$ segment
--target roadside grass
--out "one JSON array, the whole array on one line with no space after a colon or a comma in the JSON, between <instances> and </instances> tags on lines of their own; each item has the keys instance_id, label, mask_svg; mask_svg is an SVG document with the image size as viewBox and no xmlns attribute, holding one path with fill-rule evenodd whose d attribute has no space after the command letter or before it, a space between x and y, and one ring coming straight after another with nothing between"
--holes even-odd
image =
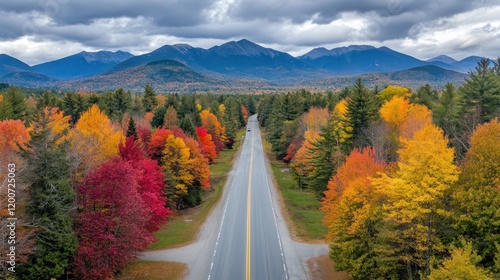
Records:
<instances>
[{"instance_id":1,"label":"roadside grass","mask_svg":"<svg viewBox=\"0 0 500 280\"><path fill-rule=\"evenodd\" d=\"M155 233L157 241L150 246L149 250L156 250L173 248L182 246L194 241L198 231L213 207L221 197L224 186L226 182L227 174L231 168L236 153L241 145L241 141L235 141L232 150L222 150L216 161L216 163L210 166L211 176L211 181L212 189L206 192L202 203L196 207L181 211L175 216L169 219L167 223L161 227L159 231ZM237 133L236 139L238 140L245 134L244 129Z\"/></svg>"},{"instance_id":2,"label":"roadside grass","mask_svg":"<svg viewBox=\"0 0 500 280\"><path fill-rule=\"evenodd\" d=\"M271 148L271 144L266 141L264 136L262 137L266 153L270 161L274 177L278 185L278 188L283 198L288 223L297 238L307 242L313 242L324 241L324 238L327 233L327 228L321 223L324 215L320 210L321 205L317 197L311 192L306 189L301 190L291 174L288 170L287 164L282 161L276 159Z\"/></svg>"},{"instance_id":3,"label":"roadside grass","mask_svg":"<svg viewBox=\"0 0 500 280\"><path fill-rule=\"evenodd\" d=\"M183 279L187 272L187 265L182 263L174 262L165 262L143 261L137 260L130 263L116 279L120 280L174 280Z\"/></svg>"}]
</instances>

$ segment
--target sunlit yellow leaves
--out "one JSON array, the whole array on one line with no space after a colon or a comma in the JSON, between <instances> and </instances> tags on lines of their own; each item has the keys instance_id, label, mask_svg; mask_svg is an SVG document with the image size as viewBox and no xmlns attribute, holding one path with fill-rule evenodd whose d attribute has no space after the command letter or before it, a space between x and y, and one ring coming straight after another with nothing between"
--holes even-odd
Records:
<instances>
[{"instance_id":1,"label":"sunlit yellow leaves","mask_svg":"<svg viewBox=\"0 0 500 280\"><path fill-rule=\"evenodd\" d=\"M432 270L428 278L430 280L451 280L449 279L458 280L493 280L493 278L482 268L476 266L480 259L480 257L474 252L470 243L467 243L463 249L459 248L454 248L451 253L451 258L444 260L441 267Z\"/></svg>"},{"instance_id":2,"label":"sunlit yellow leaves","mask_svg":"<svg viewBox=\"0 0 500 280\"><path fill-rule=\"evenodd\" d=\"M384 208L385 221L400 231L390 237L409 247L404 251L413 250L417 252L411 255L400 253L400 258L406 261L410 259L415 262L419 262L421 266L425 265L424 253L439 250L439 242L433 239L439 225L439 220L450 215L444 203L446 197L450 196L450 188L458 179L459 170L453 163L455 151L447 146L448 142L441 129L431 124L427 124L421 129L415 132L411 139L402 139L399 151L400 159L395 176L383 175L382 178L372 179L372 183L380 193L386 197Z\"/></svg>"},{"instance_id":3,"label":"sunlit yellow leaves","mask_svg":"<svg viewBox=\"0 0 500 280\"><path fill-rule=\"evenodd\" d=\"M182 138L177 137L170 135L167 139L163 153L163 168L165 172L167 178L167 182L173 182L179 184L183 184L188 186L192 184L195 177L189 172L192 168L193 161L190 158L190 149L186 145Z\"/></svg>"},{"instance_id":4,"label":"sunlit yellow leaves","mask_svg":"<svg viewBox=\"0 0 500 280\"><path fill-rule=\"evenodd\" d=\"M96 167L103 162L118 154L118 144L124 140L123 132L114 128L109 119L99 108L97 105L94 105L82 114L70 136L71 137L72 149L77 154L77 159L83 164L84 171L87 172Z\"/></svg>"},{"instance_id":5,"label":"sunlit yellow leaves","mask_svg":"<svg viewBox=\"0 0 500 280\"><path fill-rule=\"evenodd\" d=\"M412 95L408 88L397 86L389 85L383 90L379 93L379 96L383 103L390 101L391 99L395 97L408 98Z\"/></svg>"},{"instance_id":6,"label":"sunlit yellow leaves","mask_svg":"<svg viewBox=\"0 0 500 280\"><path fill-rule=\"evenodd\" d=\"M49 129L50 127L52 133L56 135L58 135L64 133L64 132L69 130L70 126L69 122L71 118L71 116L64 116L64 115L63 111L60 111L56 108L48 108L48 107L44 109L45 114L50 117L49 118ZM67 140L69 136L67 134L58 140L59 144L63 141Z\"/></svg>"},{"instance_id":7,"label":"sunlit yellow leaves","mask_svg":"<svg viewBox=\"0 0 500 280\"><path fill-rule=\"evenodd\" d=\"M398 131L401 124L402 124L406 117L410 108L410 104L408 100L402 97L394 97L389 101L382 106L380 110L380 115L384 121L385 121L392 127Z\"/></svg>"}]
</instances>

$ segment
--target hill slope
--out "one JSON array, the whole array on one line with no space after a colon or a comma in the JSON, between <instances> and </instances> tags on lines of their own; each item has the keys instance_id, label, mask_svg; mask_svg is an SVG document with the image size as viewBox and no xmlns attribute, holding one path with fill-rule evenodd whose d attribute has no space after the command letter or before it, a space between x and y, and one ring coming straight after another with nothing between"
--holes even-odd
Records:
<instances>
[{"instance_id":1,"label":"hill slope","mask_svg":"<svg viewBox=\"0 0 500 280\"><path fill-rule=\"evenodd\" d=\"M32 67L34 71L52 77L59 79L71 79L89 76L102 73L119 63L133 57L133 55L127 52L118 51L116 52L103 51L95 52L87 52L83 51L83 52L53 61L36 65Z\"/></svg>"},{"instance_id":2,"label":"hill slope","mask_svg":"<svg viewBox=\"0 0 500 280\"><path fill-rule=\"evenodd\" d=\"M31 67L27 64L11 56L4 54L0 54L0 76L3 76L13 72L16 72L31 71Z\"/></svg>"},{"instance_id":3,"label":"hill slope","mask_svg":"<svg viewBox=\"0 0 500 280\"><path fill-rule=\"evenodd\" d=\"M180 90L184 88L193 88L202 87L215 83L215 80L210 79L190 69L183 64L172 60L162 60L150 62L146 64L127 68L123 70L104 74L74 81L63 83L60 87L64 89L91 91L100 90L114 90L121 87L129 90L143 91L145 85L149 84L157 89L161 89Z\"/></svg>"}]
</instances>

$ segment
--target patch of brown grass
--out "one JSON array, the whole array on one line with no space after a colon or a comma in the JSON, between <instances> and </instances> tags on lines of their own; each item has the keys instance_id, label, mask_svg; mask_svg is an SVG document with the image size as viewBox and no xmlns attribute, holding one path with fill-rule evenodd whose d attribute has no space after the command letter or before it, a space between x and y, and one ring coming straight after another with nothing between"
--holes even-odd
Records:
<instances>
[{"instance_id":1,"label":"patch of brown grass","mask_svg":"<svg viewBox=\"0 0 500 280\"><path fill-rule=\"evenodd\" d=\"M335 271L334 266L334 262L328 255L323 255L318 257L307 260L307 265L311 274L313 280L350 280L349 275L344 271Z\"/></svg>"},{"instance_id":2,"label":"patch of brown grass","mask_svg":"<svg viewBox=\"0 0 500 280\"><path fill-rule=\"evenodd\" d=\"M143 261L137 260L128 264L121 274L116 278L120 280L175 280L184 279L187 274L187 265L183 263L173 262L165 262Z\"/></svg>"}]
</instances>

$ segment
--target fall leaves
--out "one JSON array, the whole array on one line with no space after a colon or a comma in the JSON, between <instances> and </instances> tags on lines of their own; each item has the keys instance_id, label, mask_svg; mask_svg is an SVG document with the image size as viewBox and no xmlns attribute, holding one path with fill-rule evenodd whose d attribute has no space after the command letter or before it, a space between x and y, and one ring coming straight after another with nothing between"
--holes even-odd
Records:
<instances>
[{"instance_id":1,"label":"fall leaves","mask_svg":"<svg viewBox=\"0 0 500 280\"><path fill-rule=\"evenodd\" d=\"M250 113L239 99L232 99L224 104L224 98L199 96L195 97L157 96L151 87L146 87L145 96L141 98L120 90L100 95L68 92L62 99L48 92L28 105L20 92L14 89L9 89L9 111L0 116L0 147L2 168L13 162L23 171L19 185L19 212L19 270L24 279L60 278L70 274L77 279L108 279L113 277L131 260L155 240L153 233L166 223L166 218L179 210L200 204L206 190L210 189L210 165L216 162L219 151L230 147L229 142L235 140L226 134L227 121L236 115L237 123L231 122L231 130L239 129ZM4 95L0 95L0 105L5 105ZM2 191L0 199L7 198ZM152 128L158 122L163 124Z\"/></svg>"},{"instance_id":2,"label":"fall leaves","mask_svg":"<svg viewBox=\"0 0 500 280\"><path fill-rule=\"evenodd\" d=\"M259 107L259 120L266 129L266 135L277 158L289 163L298 187L314 193L321 199L325 225L328 229L327 237L336 269L348 271L352 279L447 279L453 277L492 279L500 273L499 221L500 189L500 126L496 118L481 123L482 109L476 105L483 100L481 96L475 96L471 81L457 90L450 84L442 91L434 90L426 84L413 94L409 89L391 85L380 91L376 88L370 92L359 80L355 85L338 92L320 96L303 91L277 96L264 96ZM498 97L498 87L487 92ZM473 97L474 101L464 102ZM495 108L496 116L500 109Z\"/></svg>"}]
</instances>

